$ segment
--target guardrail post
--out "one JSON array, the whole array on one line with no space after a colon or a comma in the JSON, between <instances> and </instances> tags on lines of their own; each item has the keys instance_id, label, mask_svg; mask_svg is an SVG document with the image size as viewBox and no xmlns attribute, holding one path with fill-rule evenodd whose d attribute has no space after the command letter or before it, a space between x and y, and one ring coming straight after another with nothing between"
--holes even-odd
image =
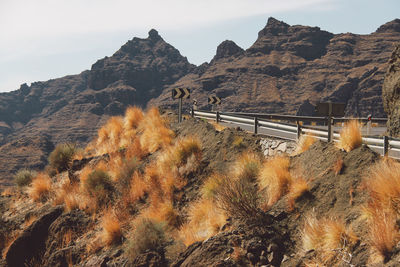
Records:
<instances>
[{"instance_id":1,"label":"guardrail post","mask_svg":"<svg viewBox=\"0 0 400 267\"><path fill-rule=\"evenodd\" d=\"M256 117L254 117L254 134L257 134L258 132L258 118Z\"/></svg>"},{"instance_id":2,"label":"guardrail post","mask_svg":"<svg viewBox=\"0 0 400 267\"><path fill-rule=\"evenodd\" d=\"M384 143L384 147L383 151L384 149L383 153L384 151L384 156L387 156L388 155L389 147L389 140L388 136L383 136Z\"/></svg>"},{"instance_id":3,"label":"guardrail post","mask_svg":"<svg viewBox=\"0 0 400 267\"><path fill-rule=\"evenodd\" d=\"M220 119L220 115L218 110L216 113L216 122L219 123Z\"/></svg>"},{"instance_id":4,"label":"guardrail post","mask_svg":"<svg viewBox=\"0 0 400 267\"><path fill-rule=\"evenodd\" d=\"M297 121L297 142L300 138L301 134L301 126L298 120Z\"/></svg>"},{"instance_id":5,"label":"guardrail post","mask_svg":"<svg viewBox=\"0 0 400 267\"><path fill-rule=\"evenodd\" d=\"M194 115L194 108L192 106L191 111L191 116L193 119Z\"/></svg>"}]
</instances>

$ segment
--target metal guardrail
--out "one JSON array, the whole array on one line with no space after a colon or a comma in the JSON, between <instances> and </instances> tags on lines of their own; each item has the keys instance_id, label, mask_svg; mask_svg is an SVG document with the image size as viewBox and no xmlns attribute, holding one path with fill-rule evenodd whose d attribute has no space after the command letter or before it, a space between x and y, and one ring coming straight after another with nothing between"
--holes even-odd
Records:
<instances>
[{"instance_id":1,"label":"metal guardrail","mask_svg":"<svg viewBox=\"0 0 400 267\"><path fill-rule=\"evenodd\" d=\"M297 141L301 135L311 135L316 138L324 141L328 141L328 131L323 129L315 129L311 127L301 126L299 121L312 121L311 117L282 115L270 117L274 119L283 118L286 120L289 118L296 121L297 125L279 122L270 121L265 118L261 118L257 116L251 116L241 114L241 115L233 113L201 111L192 110L191 113L192 117L216 120L217 123L222 122L229 122L245 124L253 127L254 134L257 134L259 129L269 129L274 130L275 134L271 136ZM363 143L367 145L382 155L387 155L393 158L400 159L400 139L396 139L388 136L370 136L362 138ZM332 137L332 141L337 142L339 141L340 135L338 132L333 132ZM294 138L289 138L283 135L279 136L279 133L293 134ZM315 117L315 121L327 120L324 117ZM339 121L351 120L347 118L335 119ZM382 121L386 119L376 118L375 121ZM251 114L255 115L256 113Z\"/></svg>"}]
</instances>

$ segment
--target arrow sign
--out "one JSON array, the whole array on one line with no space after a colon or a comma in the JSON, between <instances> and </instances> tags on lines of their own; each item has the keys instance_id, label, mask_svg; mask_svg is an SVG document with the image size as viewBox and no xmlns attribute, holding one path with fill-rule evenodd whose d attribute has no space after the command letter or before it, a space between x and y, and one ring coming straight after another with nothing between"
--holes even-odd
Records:
<instances>
[{"instance_id":1,"label":"arrow sign","mask_svg":"<svg viewBox=\"0 0 400 267\"><path fill-rule=\"evenodd\" d=\"M209 96L208 99L208 103L211 104L221 104L221 99L219 97L215 96Z\"/></svg>"},{"instance_id":2,"label":"arrow sign","mask_svg":"<svg viewBox=\"0 0 400 267\"><path fill-rule=\"evenodd\" d=\"M190 89L186 88L176 88L172 90L172 98L174 99L185 98L189 98L190 96Z\"/></svg>"}]
</instances>

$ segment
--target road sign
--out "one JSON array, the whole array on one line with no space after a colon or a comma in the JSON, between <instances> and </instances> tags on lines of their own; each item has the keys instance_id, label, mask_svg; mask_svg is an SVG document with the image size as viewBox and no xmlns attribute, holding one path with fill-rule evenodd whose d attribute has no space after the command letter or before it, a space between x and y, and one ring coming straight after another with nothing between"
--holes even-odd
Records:
<instances>
[{"instance_id":1,"label":"road sign","mask_svg":"<svg viewBox=\"0 0 400 267\"><path fill-rule=\"evenodd\" d=\"M346 105L345 103L337 103L327 102L323 102L321 103L317 103L316 110L317 114L321 116L328 116L330 115L336 117L343 117L345 113L345 109ZM330 109L329 105L331 105L331 112L330 114Z\"/></svg>"},{"instance_id":2,"label":"road sign","mask_svg":"<svg viewBox=\"0 0 400 267\"><path fill-rule=\"evenodd\" d=\"M174 99L185 98L189 98L190 96L190 89L186 88L174 88L172 91L172 98Z\"/></svg>"},{"instance_id":3,"label":"road sign","mask_svg":"<svg viewBox=\"0 0 400 267\"><path fill-rule=\"evenodd\" d=\"M209 96L208 99L208 103L211 104L221 104L221 99L219 97L215 96Z\"/></svg>"},{"instance_id":4,"label":"road sign","mask_svg":"<svg viewBox=\"0 0 400 267\"><path fill-rule=\"evenodd\" d=\"M343 117L344 115L345 108L346 104L344 103L340 103L324 102L322 103L318 103L316 107L316 111L318 115L323 116L328 116L328 142L332 142L332 116L339 117Z\"/></svg>"}]
</instances>

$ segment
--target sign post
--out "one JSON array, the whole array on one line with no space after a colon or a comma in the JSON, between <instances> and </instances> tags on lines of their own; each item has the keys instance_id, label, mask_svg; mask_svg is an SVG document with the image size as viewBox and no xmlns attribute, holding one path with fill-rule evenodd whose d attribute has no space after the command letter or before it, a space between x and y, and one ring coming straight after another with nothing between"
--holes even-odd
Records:
<instances>
[{"instance_id":1,"label":"sign post","mask_svg":"<svg viewBox=\"0 0 400 267\"><path fill-rule=\"evenodd\" d=\"M178 106L178 121L179 123L182 122L182 99L185 98L189 98L190 96L190 89L186 88L176 88L172 90L172 98L175 99L179 99Z\"/></svg>"},{"instance_id":2,"label":"sign post","mask_svg":"<svg viewBox=\"0 0 400 267\"><path fill-rule=\"evenodd\" d=\"M338 117L343 117L346 105L345 103L322 102L317 104L316 109L317 114L321 116L327 116L328 122L327 120L328 128L328 142L332 142L332 118L333 116Z\"/></svg>"},{"instance_id":3,"label":"sign post","mask_svg":"<svg viewBox=\"0 0 400 267\"><path fill-rule=\"evenodd\" d=\"M220 105L221 103L221 98L220 98L217 96L209 96L208 99L208 104L209 104L213 105L212 112L214 108L214 105Z\"/></svg>"}]
</instances>

